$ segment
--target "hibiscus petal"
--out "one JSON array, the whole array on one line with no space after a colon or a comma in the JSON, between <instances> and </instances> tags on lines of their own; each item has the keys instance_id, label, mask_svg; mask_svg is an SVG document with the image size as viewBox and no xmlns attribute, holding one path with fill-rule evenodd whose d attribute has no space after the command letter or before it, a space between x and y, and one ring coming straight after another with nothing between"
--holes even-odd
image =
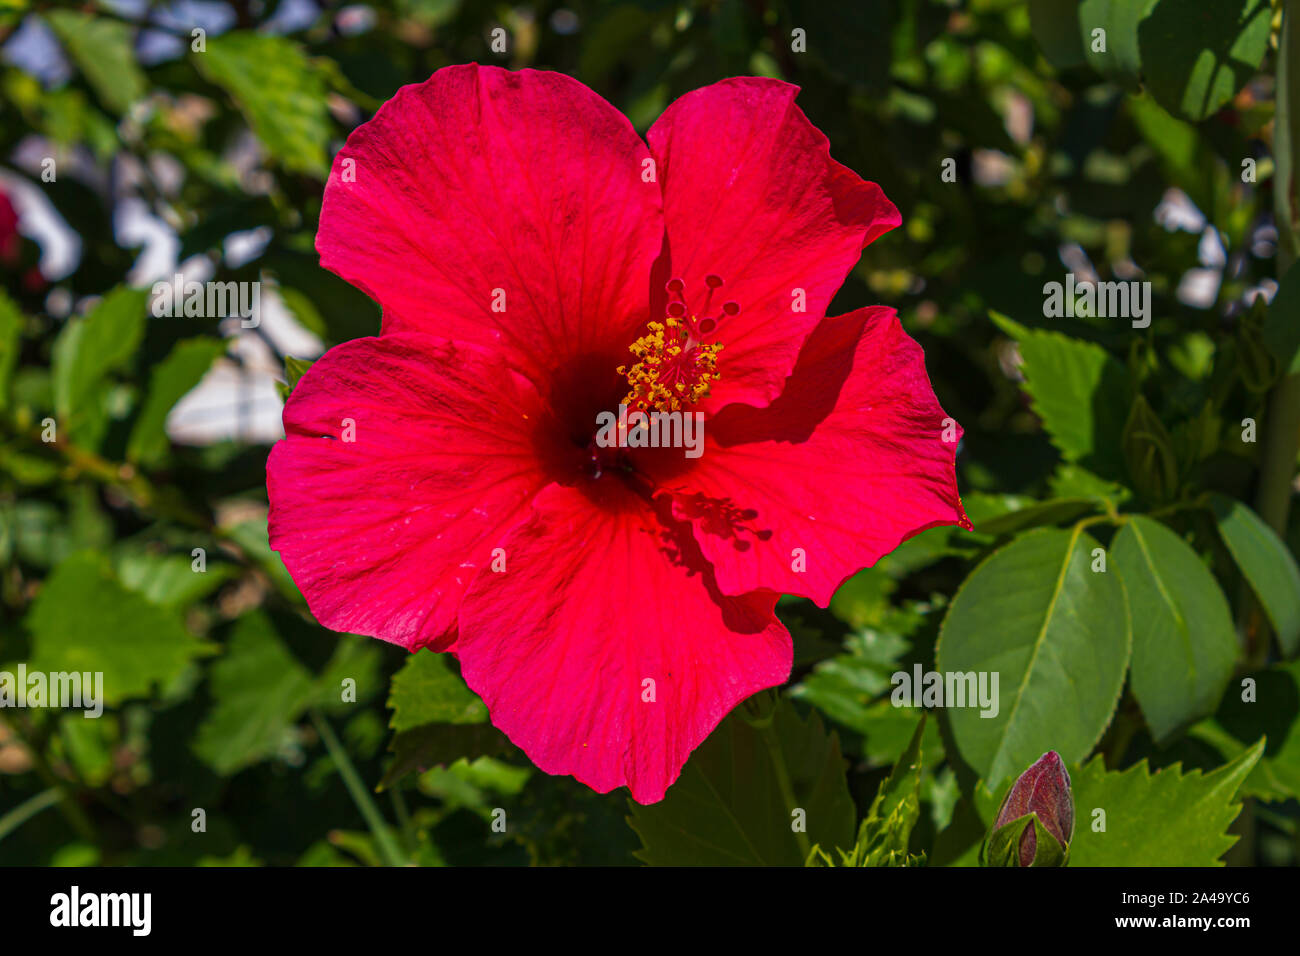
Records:
<instances>
[{"instance_id":1,"label":"hibiscus petal","mask_svg":"<svg viewBox=\"0 0 1300 956\"><path fill-rule=\"evenodd\" d=\"M867 244L902 221L897 210L879 188L830 158L828 141L793 102L799 87L769 79L736 77L692 92L674 102L647 133L663 191L668 247L655 268L651 312L662 314L664 297L660 293L668 277L684 279L687 305L697 309L709 273L724 279L714 304L731 299L742 305L740 314L723 320L717 339L725 345L719 360L720 377L707 404L712 409L734 401L762 407L779 394L803 344ZM805 311L796 312L796 290L803 290Z\"/></svg>"},{"instance_id":2,"label":"hibiscus petal","mask_svg":"<svg viewBox=\"0 0 1300 956\"><path fill-rule=\"evenodd\" d=\"M285 438L272 448L267 469L270 538L319 621L331 629L374 636L410 648L451 646L460 600L477 570L491 562L493 548L512 525L527 515L527 502L547 481L532 449L538 413L536 395L510 375L495 358L477 348L417 334L398 333L349 341L328 351L298 382L284 409Z\"/></svg>"},{"instance_id":3,"label":"hibiscus petal","mask_svg":"<svg viewBox=\"0 0 1300 956\"><path fill-rule=\"evenodd\" d=\"M317 242L322 264L366 292L384 308L384 331L414 330L512 349L517 367L607 348L614 341L624 350L647 315L649 271L662 243L661 195L655 182L643 182L642 165L650 154L625 117L586 86L562 74L527 70L513 72L471 64L440 69L426 82L401 88L370 121L353 131L337 156L326 187Z\"/></svg>"},{"instance_id":4,"label":"hibiscus petal","mask_svg":"<svg viewBox=\"0 0 1300 956\"><path fill-rule=\"evenodd\" d=\"M946 416L932 391L920 346L904 332L892 308L871 307L825 321L813 332L782 395L765 409L733 405L707 421L705 450L693 467L663 480L660 487L671 494L674 516L690 522L705 557L712 563L721 592L734 595L760 588L810 597L823 608L842 581L923 530L956 523L969 527L955 481L955 453L962 429Z\"/></svg>"},{"instance_id":5,"label":"hibiscus petal","mask_svg":"<svg viewBox=\"0 0 1300 956\"><path fill-rule=\"evenodd\" d=\"M727 598L717 594L686 528L667 529L646 503L612 479L588 488L547 487L535 500L536 519L515 529L504 545L508 555L507 573L481 573L467 595L461 613L462 634L456 649L466 681L486 702L493 721L546 773L571 775L601 793L626 784L634 800L647 804L661 799L690 754L740 700L787 679L792 665L791 636L773 615L774 594ZM654 702L647 701L647 680L654 680Z\"/></svg>"}]
</instances>

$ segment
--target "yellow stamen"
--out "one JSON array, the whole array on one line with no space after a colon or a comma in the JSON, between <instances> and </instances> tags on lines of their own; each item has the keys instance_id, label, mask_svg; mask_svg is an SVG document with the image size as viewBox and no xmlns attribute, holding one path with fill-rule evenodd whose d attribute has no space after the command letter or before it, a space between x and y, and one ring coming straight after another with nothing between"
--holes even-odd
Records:
<instances>
[{"instance_id":1,"label":"yellow stamen","mask_svg":"<svg viewBox=\"0 0 1300 956\"><path fill-rule=\"evenodd\" d=\"M649 331L630 346L629 351L639 360L630 368L621 365L616 371L628 379L630 390L622 402L631 410L652 411L678 411L697 402L708 394L712 383L721 377L717 371L717 353L723 348L720 343L706 344L693 340L686 323L670 315L664 322L648 322Z\"/></svg>"}]
</instances>

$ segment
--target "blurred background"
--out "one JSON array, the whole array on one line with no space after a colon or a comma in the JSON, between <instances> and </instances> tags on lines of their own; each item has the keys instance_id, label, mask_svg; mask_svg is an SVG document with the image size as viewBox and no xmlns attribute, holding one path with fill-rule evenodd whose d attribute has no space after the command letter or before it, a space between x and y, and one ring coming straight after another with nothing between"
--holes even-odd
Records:
<instances>
[{"instance_id":1,"label":"blurred background","mask_svg":"<svg viewBox=\"0 0 1300 956\"><path fill-rule=\"evenodd\" d=\"M377 306L317 264L313 241L328 164L346 136L400 86L462 61L565 71L609 99L642 133L676 96L731 75L756 74L800 84L799 105L830 140L833 157L882 187L903 214L903 226L871 245L830 311L887 303L922 346L940 402L966 429L958 476L974 517L1063 494L1061 458L1024 395L1016 337L990 320L990 310L1100 346L1148 383L1148 397L1181 448L1213 431L1194 480L1250 501L1259 464L1257 445L1218 446L1218 433L1262 409L1276 376L1249 322L1279 291L1278 230L1274 221L1276 12L1267 1L1166 3L1143 73L1119 26L1110 58L1089 57L1073 2L1006 0L757 0L511 3L435 0L343 4L312 0L0 2L0 584L0 671L20 662L117 674L103 719L32 708L0 713L0 864L367 864L391 860L392 846L417 863L636 863L626 800L536 772L519 753L476 738L483 725L448 664L409 665L400 649L320 629L266 541L265 454L279 435L286 359L310 360L338 341L379 332ZM921 536L905 554L850 583L828 613L786 601L781 612L796 633L796 674L786 694L823 713L842 737L859 805L905 745L917 716L879 707L897 661L928 659L940 616L984 542L957 533ZM1075 277L1151 281L1154 323L1147 333L1107 318L1043 318L1043 283ZM143 309L157 281L261 281L262 324L244 329L237 317L155 318ZM1296 802L1288 797L1261 811L1235 862L1294 862ZM940 758L926 764L921 828L933 836L952 824L960 782ZM442 765L420 773L388 749L391 737L435 719L460 728L439 743ZM1183 35L1223 46L1206 82L1178 72ZM451 719L388 706L403 685L471 717ZM1214 764L1195 741L1159 752L1138 734L1130 756ZM339 701L340 676L355 679L356 701ZM491 828L497 806L513 820L507 834ZM1281 530L1294 552L1300 541L1295 519ZM48 419L58 422L58 443L39 439ZM491 48L496 28L508 37L505 53ZM1214 422L1200 420L1209 394Z\"/></svg>"}]
</instances>

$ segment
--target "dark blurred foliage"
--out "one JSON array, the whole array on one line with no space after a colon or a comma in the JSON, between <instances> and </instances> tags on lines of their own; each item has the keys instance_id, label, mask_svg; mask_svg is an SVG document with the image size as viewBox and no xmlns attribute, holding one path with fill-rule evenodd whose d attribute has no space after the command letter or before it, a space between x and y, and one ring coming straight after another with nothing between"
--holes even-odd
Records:
<instances>
[{"instance_id":1,"label":"dark blurred foliage","mask_svg":"<svg viewBox=\"0 0 1300 956\"><path fill-rule=\"evenodd\" d=\"M31 708L0 713L0 863L377 863L392 859L364 812L368 805L390 822L399 853L423 863L633 864L636 836L622 794L601 795L534 770L514 749L487 746L478 731L447 731L451 755L495 754L397 778L381 794L370 791L395 761L388 749L390 679L403 668L453 699L457 675L441 664L422 675L397 647L338 636L311 622L277 557L268 550L264 466L270 437L248 424L246 407L286 358L314 359L267 329L240 330L237 320L151 318L143 329L130 320L145 293L111 292L169 277L178 262L208 279L259 280L325 346L379 331L379 310L369 299L320 267L312 245L328 162L349 132L401 87L451 63L493 63L565 71L610 100L643 132L676 96L731 75L779 76L800 86L803 111L828 136L833 157L879 184L903 213L903 226L871 245L830 309L833 315L874 302L897 308L920 344L942 405L965 429L958 476L977 531L926 534L845 586L828 612L787 600L780 609L797 638L790 708L815 708L841 736L858 817L864 816L919 715L888 706L889 673L934 664L940 619L977 563L1023 530L1117 512L1154 511L1198 554L1221 583L1243 636L1233 675L1274 667L1268 773L1256 771L1234 863L1294 861L1300 750L1288 742L1294 717L1294 674L1206 505L1210 493L1251 504L1259 490L1260 443L1241 440L1243 418L1267 432L1267 397L1285 369L1265 327L1288 253L1274 223L1273 174L1278 167L1275 36L1253 55L1223 55L1227 96L1203 117L1175 102L1190 82L1179 58L1180 23L1211 48L1218 26L1186 7L1111 31L1117 58L1140 38L1144 62L1100 65L1081 51L1075 4L1008 0L464 3L462 0L44 3L0 0L0 188L20 211L14 228L0 200L0 671L22 661L92 665L135 674L139 690L113 702L98 722ZM1130 688L1096 732L1112 770L1137 762L1217 768L1261 733L1259 719L1232 706L1156 743ZM946 719L926 734L914 844L936 863L970 859L980 776ZM1071 272L1104 280L1141 278L1153 286L1149 329L1105 317L1045 318L1043 286ZM206 443L169 443L160 416L208 372L225 369L229 386L211 412L227 425ZM1053 427L1052 388L1091 430L1082 451ZM1277 22L1267 3L1208 3L1229 24ZM62 220L80 247L69 250L32 223ZM156 226L145 249L124 224L144 218ZM340 677L356 680L357 702L338 701ZM197 585L192 550L203 547L208 565ZM492 30L503 28L507 53L491 51ZM48 418L61 436L52 444L39 436ZM512 821L505 834L493 828L497 807Z\"/></svg>"}]
</instances>

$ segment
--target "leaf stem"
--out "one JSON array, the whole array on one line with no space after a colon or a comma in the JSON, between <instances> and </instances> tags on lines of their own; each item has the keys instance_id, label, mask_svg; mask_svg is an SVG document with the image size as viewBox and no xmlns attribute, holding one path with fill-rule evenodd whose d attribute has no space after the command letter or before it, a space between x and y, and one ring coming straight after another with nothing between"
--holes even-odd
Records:
<instances>
[{"instance_id":1,"label":"leaf stem","mask_svg":"<svg viewBox=\"0 0 1300 956\"><path fill-rule=\"evenodd\" d=\"M374 836L381 855L389 866L403 866L410 863L394 839L388 825L361 779L343 746L323 716L317 709L313 708L308 712L357 808Z\"/></svg>"}]
</instances>

